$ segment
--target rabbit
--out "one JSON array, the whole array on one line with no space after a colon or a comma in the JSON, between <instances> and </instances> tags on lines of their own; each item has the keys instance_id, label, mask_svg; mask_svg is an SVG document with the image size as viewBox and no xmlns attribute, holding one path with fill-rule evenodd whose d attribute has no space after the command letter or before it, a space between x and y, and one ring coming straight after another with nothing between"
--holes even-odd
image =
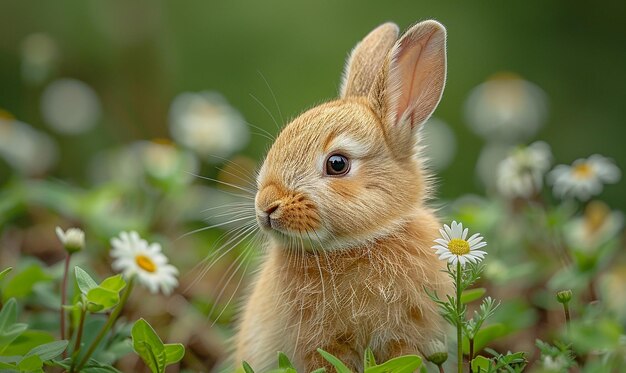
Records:
<instances>
[{"instance_id":1,"label":"rabbit","mask_svg":"<svg viewBox=\"0 0 626 373\"><path fill-rule=\"evenodd\" d=\"M299 372L308 372L321 367L334 371L318 352L320 348L336 356L355 372L363 372L363 352L370 346L378 362L406 354L423 355L423 348L430 340L443 338L443 319L424 288L436 291L440 297L450 293L452 285L432 247L440 225L433 209L426 204L431 193L431 180L420 154L420 130L440 102L446 79L446 30L438 21L428 20L413 25L398 39L400 29L393 23L382 24L367 35L352 51L345 66L339 98L306 111L284 127L270 149L258 173L255 203L256 221L267 237L267 250L241 314L235 339L234 361L240 365L244 359L257 371L264 372L275 367L277 351L285 352Z\"/></svg>"}]
</instances>

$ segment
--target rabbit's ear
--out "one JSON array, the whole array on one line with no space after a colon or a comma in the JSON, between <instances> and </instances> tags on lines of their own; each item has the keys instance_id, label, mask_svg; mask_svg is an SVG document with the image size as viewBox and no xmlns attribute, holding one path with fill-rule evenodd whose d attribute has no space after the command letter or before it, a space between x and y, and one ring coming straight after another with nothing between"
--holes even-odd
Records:
<instances>
[{"instance_id":1,"label":"rabbit's ear","mask_svg":"<svg viewBox=\"0 0 626 373\"><path fill-rule=\"evenodd\" d=\"M446 30L441 24L432 20L416 23L395 44L389 54L369 94L369 100L372 107L382 120L390 143L394 151L401 157L413 155L417 129L431 116L439 102L444 88L446 75Z\"/></svg>"},{"instance_id":2,"label":"rabbit's ear","mask_svg":"<svg viewBox=\"0 0 626 373\"><path fill-rule=\"evenodd\" d=\"M345 65L340 93L340 98L345 98L351 96L367 96L372 86L374 81L380 70L388 53L391 49L398 38L399 31L398 26L393 23L386 23L379 26L368 34L362 41L358 43L352 51Z\"/></svg>"}]
</instances>

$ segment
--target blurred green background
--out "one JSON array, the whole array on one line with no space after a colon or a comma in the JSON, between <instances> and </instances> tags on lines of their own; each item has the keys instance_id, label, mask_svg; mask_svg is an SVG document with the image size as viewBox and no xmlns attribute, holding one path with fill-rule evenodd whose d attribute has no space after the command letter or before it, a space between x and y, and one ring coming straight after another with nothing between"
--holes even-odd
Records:
<instances>
[{"instance_id":1,"label":"blurred green background","mask_svg":"<svg viewBox=\"0 0 626 373\"><path fill-rule=\"evenodd\" d=\"M275 117L280 118L264 76L273 91L285 120L316 104L335 97L344 61L352 46L374 27L385 21L395 21L403 29L419 19L435 18L448 27L449 74L446 91L435 116L449 124L457 138L458 148L451 166L440 172L440 196L447 199L480 189L473 169L484 141L468 129L462 108L470 90L497 72L510 71L541 87L548 96L549 113L545 125L537 137L551 143L556 163L566 163L598 152L615 159L619 167L626 158L625 136L626 58L626 2L604 2L591 6L585 2L434 2L400 1L388 2L338 1L295 2L291 1L73 1L0 1L0 108L39 129L47 129L40 112L41 92L52 78L67 77L78 79L93 87L102 104L102 120L88 133L72 136L53 135L60 146L60 159L50 173L56 177L86 184L86 169L91 156L108 147L138 139L168 138L168 111L173 98L182 91L214 90L221 93L251 123L276 134L272 119L252 95L268 107ZM20 73L22 42L32 33L44 33L54 41L58 50L54 71L42 84L27 84ZM259 160L270 143L265 137L255 136L242 153ZM618 208L626 209L622 183L606 187L605 199ZM11 169L3 165L0 180L7 180Z\"/></svg>"}]
</instances>

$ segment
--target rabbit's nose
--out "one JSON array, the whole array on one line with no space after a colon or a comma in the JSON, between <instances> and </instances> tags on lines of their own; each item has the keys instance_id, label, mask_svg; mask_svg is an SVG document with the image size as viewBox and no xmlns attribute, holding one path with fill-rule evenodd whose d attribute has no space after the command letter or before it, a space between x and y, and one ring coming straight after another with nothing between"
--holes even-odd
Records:
<instances>
[{"instance_id":1,"label":"rabbit's nose","mask_svg":"<svg viewBox=\"0 0 626 373\"><path fill-rule=\"evenodd\" d=\"M265 213L269 216L268 217L280 207L280 203L277 203L270 206L265 209Z\"/></svg>"}]
</instances>

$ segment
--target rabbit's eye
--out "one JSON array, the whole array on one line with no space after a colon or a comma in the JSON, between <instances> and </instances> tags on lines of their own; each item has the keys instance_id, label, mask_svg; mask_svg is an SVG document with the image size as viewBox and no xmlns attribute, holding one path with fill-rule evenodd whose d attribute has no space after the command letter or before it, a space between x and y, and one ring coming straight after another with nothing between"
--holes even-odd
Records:
<instances>
[{"instance_id":1,"label":"rabbit's eye","mask_svg":"<svg viewBox=\"0 0 626 373\"><path fill-rule=\"evenodd\" d=\"M326 174L333 176L340 176L344 175L349 171L350 167L350 163L346 156L335 154L330 156L329 156L326 162Z\"/></svg>"}]
</instances>

